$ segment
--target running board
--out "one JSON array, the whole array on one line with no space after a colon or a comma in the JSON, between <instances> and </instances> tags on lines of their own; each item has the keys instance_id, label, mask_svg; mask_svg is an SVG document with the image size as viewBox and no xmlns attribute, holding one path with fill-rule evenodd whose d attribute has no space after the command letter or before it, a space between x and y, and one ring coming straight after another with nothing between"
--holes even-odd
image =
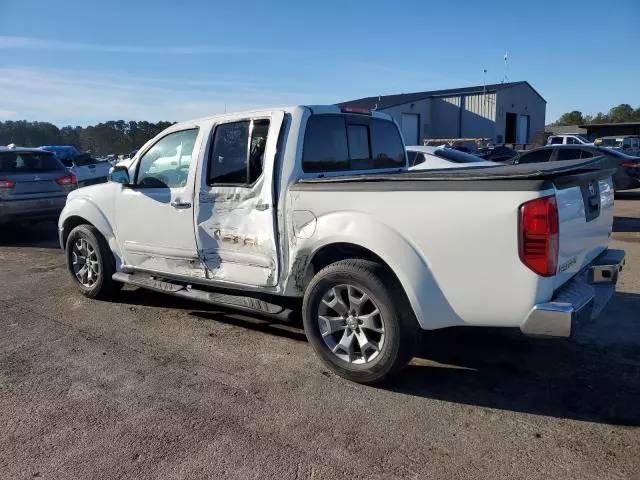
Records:
<instances>
[{"instance_id":1,"label":"running board","mask_svg":"<svg viewBox=\"0 0 640 480\"><path fill-rule=\"evenodd\" d=\"M290 322L293 311L288 308L253 297L212 292L195 288L190 285L175 283L159 280L151 276L140 274L130 274L116 271L111 278L115 281L187 299L240 310L247 312L260 314L286 322Z\"/></svg>"}]
</instances>

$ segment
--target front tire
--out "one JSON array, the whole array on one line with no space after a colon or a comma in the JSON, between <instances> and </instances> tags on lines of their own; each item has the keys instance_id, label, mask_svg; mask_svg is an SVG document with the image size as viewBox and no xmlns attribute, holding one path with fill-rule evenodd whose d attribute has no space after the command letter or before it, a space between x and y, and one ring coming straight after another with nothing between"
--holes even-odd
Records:
<instances>
[{"instance_id":1,"label":"front tire","mask_svg":"<svg viewBox=\"0 0 640 480\"><path fill-rule=\"evenodd\" d=\"M331 264L316 274L306 290L303 303L303 322L306 335L315 352L324 364L335 373L351 381L366 384L374 384L386 381L404 367L413 356L420 337L420 331L408 301L398 282L385 267L376 262L359 259L348 259Z\"/></svg>"},{"instance_id":2,"label":"front tire","mask_svg":"<svg viewBox=\"0 0 640 480\"><path fill-rule=\"evenodd\" d=\"M96 228L90 225L79 225L70 232L67 240L65 249L68 269L74 279L79 291L88 298L101 299L109 298L122 284L113 281L112 276L115 272L115 260L106 241Z\"/></svg>"}]
</instances>

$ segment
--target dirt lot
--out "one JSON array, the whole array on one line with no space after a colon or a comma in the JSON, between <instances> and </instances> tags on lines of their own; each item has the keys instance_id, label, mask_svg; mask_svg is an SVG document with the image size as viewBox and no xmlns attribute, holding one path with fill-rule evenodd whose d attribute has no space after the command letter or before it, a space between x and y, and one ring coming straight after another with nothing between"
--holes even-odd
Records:
<instances>
[{"instance_id":1,"label":"dirt lot","mask_svg":"<svg viewBox=\"0 0 640 480\"><path fill-rule=\"evenodd\" d=\"M90 301L77 294L65 270L52 225L20 232L0 231L0 478L92 478L241 478L416 478L640 478L640 191L619 196L613 246L626 249L628 262L616 296L597 323L586 327L572 342L529 339L511 331L448 330L433 335L424 343L423 352L390 388L372 388L349 383L325 371L313 355L301 330L133 289L125 289L116 303Z\"/></svg>"}]
</instances>

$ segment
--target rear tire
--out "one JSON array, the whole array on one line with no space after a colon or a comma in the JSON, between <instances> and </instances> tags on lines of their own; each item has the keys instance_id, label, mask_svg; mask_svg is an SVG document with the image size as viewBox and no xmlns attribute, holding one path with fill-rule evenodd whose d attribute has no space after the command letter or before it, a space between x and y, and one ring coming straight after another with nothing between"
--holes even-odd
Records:
<instances>
[{"instance_id":1,"label":"rear tire","mask_svg":"<svg viewBox=\"0 0 640 480\"><path fill-rule=\"evenodd\" d=\"M79 290L85 297L96 299L104 299L109 297L123 285L113 280L112 276L115 272L115 260L106 241L96 228L90 225L79 225L70 232L65 246L67 267Z\"/></svg>"},{"instance_id":2,"label":"rear tire","mask_svg":"<svg viewBox=\"0 0 640 480\"><path fill-rule=\"evenodd\" d=\"M331 264L316 274L306 290L303 302L303 322L306 335L315 352L323 363L336 374L352 381L365 384L375 384L384 382L402 369L412 358L421 337L421 332L409 303L401 287L386 267L376 262L359 259L348 259Z\"/></svg>"}]
</instances>

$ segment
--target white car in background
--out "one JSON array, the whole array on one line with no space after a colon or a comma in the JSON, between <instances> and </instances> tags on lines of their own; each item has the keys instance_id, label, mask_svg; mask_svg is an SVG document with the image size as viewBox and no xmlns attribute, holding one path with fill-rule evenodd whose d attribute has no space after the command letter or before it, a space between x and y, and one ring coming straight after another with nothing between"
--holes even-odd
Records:
<instances>
[{"instance_id":1,"label":"white car in background","mask_svg":"<svg viewBox=\"0 0 640 480\"><path fill-rule=\"evenodd\" d=\"M406 146L408 160L409 170L413 171L437 169L459 168L472 167L489 167L502 165L501 163L485 160L480 157L467 153L443 145L441 146Z\"/></svg>"},{"instance_id":2,"label":"white car in background","mask_svg":"<svg viewBox=\"0 0 640 480\"><path fill-rule=\"evenodd\" d=\"M562 134L549 136L547 140L547 145L591 145L595 144L592 141L580 134L575 133L573 134Z\"/></svg>"},{"instance_id":3,"label":"white car in background","mask_svg":"<svg viewBox=\"0 0 640 480\"><path fill-rule=\"evenodd\" d=\"M111 166L109 162L97 160L86 154L82 154L72 157L68 157L60 160L69 171L76 176L79 188L80 187L107 182L109 173Z\"/></svg>"}]
</instances>

